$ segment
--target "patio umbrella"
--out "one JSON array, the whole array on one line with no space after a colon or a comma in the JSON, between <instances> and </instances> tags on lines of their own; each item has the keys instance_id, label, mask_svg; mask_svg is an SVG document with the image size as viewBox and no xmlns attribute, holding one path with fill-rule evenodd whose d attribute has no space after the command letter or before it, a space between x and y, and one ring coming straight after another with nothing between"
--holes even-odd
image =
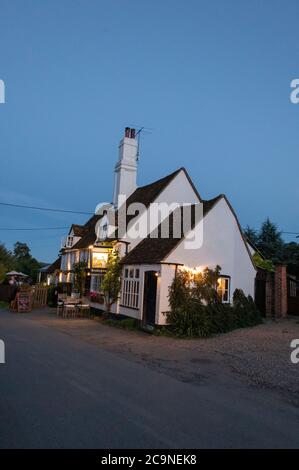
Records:
<instances>
[{"instance_id":1,"label":"patio umbrella","mask_svg":"<svg viewBox=\"0 0 299 470\"><path fill-rule=\"evenodd\" d=\"M14 276L22 274L21 273L14 271L9 271L11 272L7 272L6 275L10 276Z\"/></svg>"}]
</instances>

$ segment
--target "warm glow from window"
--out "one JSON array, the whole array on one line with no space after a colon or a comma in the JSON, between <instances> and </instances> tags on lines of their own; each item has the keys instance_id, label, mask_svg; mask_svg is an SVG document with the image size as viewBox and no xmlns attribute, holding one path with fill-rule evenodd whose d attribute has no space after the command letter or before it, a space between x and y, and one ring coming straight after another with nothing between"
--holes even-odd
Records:
<instances>
[{"instance_id":1,"label":"warm glow from window","mask_svg":"<svg viewBox=\"0 0 299 470\"><path fill-rule=\"evenodd\" d=\"M194 275L202 273L206 267L204 266L199 266L191 268L185 266L181 268L182 270L186 271L191 274Z\"/></svg>"},{"instance_id":2,"label":"warm glow from window","mask_svg":"<svg viewBox=\"0 0 299 470\"><path fill-rule=\"evenodd\" d=\"M92 267L95 268L105 268L106 266L107 261L108 257L108 253L101 253L96 252L92 253Z\"/></svg>"},{"instance_id":3,"label":"warm glow from window","mask_svg":"<svg viewBox=\"0 0 299 470\"><path fill-rule=\"evenodd\" d=\"M230 278L225 276L218 278L217 283L217 292L221 299L223 303L228 303L230 299Z\"/></svg>"}]
</instances>

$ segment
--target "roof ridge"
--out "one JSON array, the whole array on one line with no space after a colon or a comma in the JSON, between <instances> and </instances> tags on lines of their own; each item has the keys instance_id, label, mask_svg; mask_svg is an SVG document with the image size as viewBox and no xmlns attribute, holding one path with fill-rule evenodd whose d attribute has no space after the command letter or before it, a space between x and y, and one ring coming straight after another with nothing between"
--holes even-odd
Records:
<instances>
[{"instance_id":1,"label":"roof ridge","mask_svg":"<svg viewBox=\"0 0 299 470\"><path fill-rule=\"evenodd\" d=\"M145 185L137 187L136 190L145 188L148 186L150 186L161 182L166 179L171 178L171 179L179 173L180 171L185 170L183 167L180 167L180 168L159 179Z\"/></svg>"}]
</instances>

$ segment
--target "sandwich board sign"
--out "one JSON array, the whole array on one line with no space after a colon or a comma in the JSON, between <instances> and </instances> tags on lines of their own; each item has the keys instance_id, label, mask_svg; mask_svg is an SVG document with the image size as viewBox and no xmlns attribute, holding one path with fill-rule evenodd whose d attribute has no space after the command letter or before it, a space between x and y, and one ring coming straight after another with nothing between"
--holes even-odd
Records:
<instances>
[{"instance_id":1,"label":"sandwich board sign","mask_svg":"<svg viewBox=\"0 0 299 470\"><path fill-rule=\"evenodd\" d=\"M18 305L17 311L20 312L30 312L31 310L31 295L30 293L20 292L17 295L17 307Z\"/></svg>"}]
</instances>

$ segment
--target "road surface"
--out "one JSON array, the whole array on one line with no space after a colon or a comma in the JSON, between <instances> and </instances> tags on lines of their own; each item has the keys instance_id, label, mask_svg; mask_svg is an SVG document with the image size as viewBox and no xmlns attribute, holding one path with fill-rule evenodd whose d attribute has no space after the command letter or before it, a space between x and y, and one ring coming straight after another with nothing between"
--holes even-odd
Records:
<instances>
[{"instance_id":1,"label":"road surface","mask_svg":"<svg viewBox=\"0 0 299 470\"><path fill-rule=\"evenodd\" d=\"M211 380L203 383L194 383L178 379L112 353L99 345L62 332L36 319L35 315L15 314L0 309L0 338L6 342L6 364L0 364L0 448L219 448L256 447L260 448L283 447L299 447L299 410L272 392L256 388L231 379L224 381Z\"/></svg>"}]
</instances>

